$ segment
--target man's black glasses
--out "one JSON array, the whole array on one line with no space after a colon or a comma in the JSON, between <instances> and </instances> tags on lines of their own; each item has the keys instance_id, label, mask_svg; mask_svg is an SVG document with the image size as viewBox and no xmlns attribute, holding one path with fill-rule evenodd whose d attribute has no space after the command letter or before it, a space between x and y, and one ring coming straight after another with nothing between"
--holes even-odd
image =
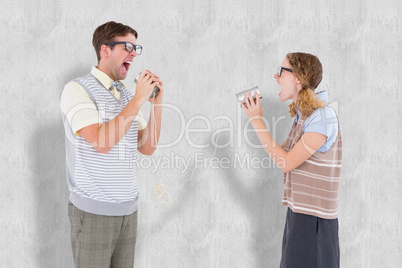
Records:
<instances>
[{"instance_id":1,"label":"man's black glasses","mask_svg":"<svg viewBox=\"0 0 402 268\"><path fill-rule=\"evenodd\" d=\"M140 45L136 45L130 42L124 41L120 42L113 42L105 43L105 45L111 45L121 44L125 44L125 50L130 53L135 49L135 50L138 56L139 55L142 53L142 46Z\"/></svg>"},{"instance_id":2,"label":"man's black glasses","mask_svg":"<svg viewBox=\"0 0 402 268\"><path fill-rule=\"evenodd\" d=\"M285 70L293 73L292 69L287 68L283 67L279 67L278 70L278 77L280 77L282 73L282 70Z\"/></svg>"}]
</instances>

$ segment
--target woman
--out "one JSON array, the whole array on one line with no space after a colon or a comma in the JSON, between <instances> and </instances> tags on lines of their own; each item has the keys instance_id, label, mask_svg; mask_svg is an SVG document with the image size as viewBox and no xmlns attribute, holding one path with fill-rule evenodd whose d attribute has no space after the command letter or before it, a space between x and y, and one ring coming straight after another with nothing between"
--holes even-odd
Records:
<instances>
[{"instance_id":1,"label":"woman","mask_svg":"<svg viewBox=\"0 0 402 268\"><path fill-rule=\"evenodd\" d=\"M291 117L296 117L288 137L282 146L277 144L262 121L263 109L257 96L247 95L245 105L240 102L248 118L256 132L267 153L284 172L284 188L282 204L288 207L282 245L281 268L294 267L323 267L327 268L339 267L339 245L337 211L342 148L341 135L337 116L333 109L325 105L327 98L327 92L313 93L322 79L322 65L316 56L305 53L288 53L278 71L274 76L281 88L278 99L282 102L289 100L294 101L289 105Z\"/></svg>"}]
</instances>

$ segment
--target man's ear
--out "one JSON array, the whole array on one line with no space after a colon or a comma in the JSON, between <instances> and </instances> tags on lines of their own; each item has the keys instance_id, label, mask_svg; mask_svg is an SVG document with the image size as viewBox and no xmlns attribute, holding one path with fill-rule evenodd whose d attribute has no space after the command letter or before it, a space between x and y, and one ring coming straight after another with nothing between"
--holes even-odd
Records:
<instances>
[{"instance_id":1,"label":"man's ear","mask_svg":"<svg viewBox=\"0 0 402 268\"><path fill-rule=\"evenodd\" d=\"M110 47L109 47L106 45L102 45L101 48L100 55L101 53L101 58L103 58L108 59L110 56L110 51L111 53Z\"/></svg>"}]
</instances>

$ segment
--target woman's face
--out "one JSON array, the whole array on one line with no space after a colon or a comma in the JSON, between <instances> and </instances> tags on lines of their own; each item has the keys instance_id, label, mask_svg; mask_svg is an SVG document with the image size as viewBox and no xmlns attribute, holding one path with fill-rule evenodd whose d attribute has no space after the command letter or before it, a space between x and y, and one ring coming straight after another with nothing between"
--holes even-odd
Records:
<instances>
[{"instance_id":1,"label":"woman's face","mask_svg":"<svg viewBox=\"0 0 402 268\"><path fill-rule=\"evenodd\" d=\"M274 77L277 81L277 83L281 86L281 90L279 94L278 95L281 102L288 100L292 100L296 102L298 94L302 87L300 82L292 72L282 69L282 72L280 78L278 73L275 74ZM289 62L290 61L286 58L285 58L280 66L285 68L292 69L292 67Z\"/></svg>"}]
</instances>

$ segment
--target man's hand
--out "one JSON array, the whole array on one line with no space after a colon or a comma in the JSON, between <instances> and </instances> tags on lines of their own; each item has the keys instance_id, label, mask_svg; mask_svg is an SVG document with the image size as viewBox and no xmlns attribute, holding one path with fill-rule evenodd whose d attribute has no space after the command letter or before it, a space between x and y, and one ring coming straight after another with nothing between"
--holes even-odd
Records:
<instances>
[{"instance_id":1,"label":"man's hand","mask_svg":"<svg viewBox=\"0 0 402 268\"><path fill-rule=\"evenodd\" d=\"M139 77L138 80L136 88L136 92L133 98L134 101L139 103L141 107L149 98L155 85L154 81L155 79L150 71L146 70L146 71L141 72Z\"/></svg>"},{"instance_id":2,"label":"man's hand","mask_svg":"<svg viewBox=\"0 0 402 268\"><path fill-rule=\"evenodd\" d=\"M159 91L158 95L153 98L150 98L147 100L154 104L158 104L162 103L163 97L164 95L163 82L158 75L152 73L151 71L147 70L145 71L149 72L152 78L152 84L157 87L158 87L160 91Z\"/></svg>"},{"instance_id":3,"label":"man's hand","mask_svg":"<svg viewBox=\"0 0 402 268\"><path fill-rule=\"evenodd\" d=\"M160 91L157 96L148 99L151 103L151 110L149 118L147 127L143 130L138 131L138 151L145 155L152 155L156 148L159 140L161 129L162 105L159 105L162 103L164 91L163 86L163 82L158 75L154 74L148 70L146 70L152 78L152 87L158 87Z\"/></svg>"}]
</instances>

